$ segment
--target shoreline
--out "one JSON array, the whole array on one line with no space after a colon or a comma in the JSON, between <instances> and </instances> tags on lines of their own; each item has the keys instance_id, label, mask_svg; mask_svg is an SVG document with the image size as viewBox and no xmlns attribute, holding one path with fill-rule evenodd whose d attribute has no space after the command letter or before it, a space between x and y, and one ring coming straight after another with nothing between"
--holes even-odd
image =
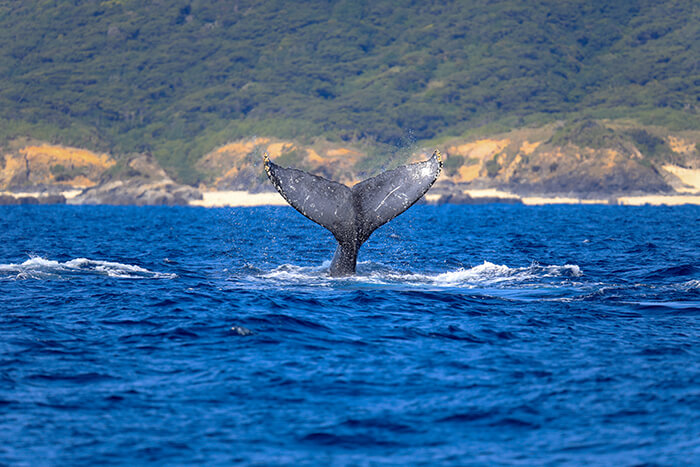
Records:
<instances>
[{"instance_id":1,"label":"shoreline","mask_svg":"<svg viewBox=\"0 0 700 467\"><path fill-rule=\"evenodd\" d=\"M241 207L264 206L279 206L288 204L278 192L251 193L246 191L201 191L202 199L190 201L188 206L211 207Z\"/></svg>"},{"instance_id":2,"label":"shoreline","mask_svg":"<svg viewBox=\"0 0 700 467\"><path fill-rule=\"evenodd\" d=\"M473 202L465 203L441 203L440 198L444 195L430 194L425 195L426 204L482 204L495 203L522 204L528 206L563 204L572 205L612 205L635 206L649 205L656 206L700 205L700 194L654 195L624 196L612 197L608 199L586 199L571 197L551 196L527 196L521 197L515 194L492 189L485 190L468 190L463 193L469 196ZM202 200L191 201L189 206L208 207L242 207L265 206L281 206L289 204L276 192L252 193L244 191L211 191L202 193Z\"/></svg>"},{"instance_id":3,"label":"shoreline","mask_svg":"<svg viewBox=\"0 0 700 467\"><path fill-rule=\"evenodd\" d=\"M700 193L679 192L667 195L640 195L612 196L608 199L590 199L562 196L521 196L508 192L495 189L464 190L457 201L451 201L454 196L447 194L426 194L421 204L435 205L444 204L521 204L527 206L556 205L580 205L661 206L700 205ZM201 200L191 200L186 206L210 208L232 207L280 206L289 205L278 192L252 193L240 190L238 191L203 191ZM16 192L0 191L0 197L9 197L17 201L31 199L35 202L8 202L0 204L76 204L69 201L82 191L80 190L68 190L55 194L37 192ZM45 202L51 198L56 199L57 194L64 202Z\"/></svg>"}]
</instances>

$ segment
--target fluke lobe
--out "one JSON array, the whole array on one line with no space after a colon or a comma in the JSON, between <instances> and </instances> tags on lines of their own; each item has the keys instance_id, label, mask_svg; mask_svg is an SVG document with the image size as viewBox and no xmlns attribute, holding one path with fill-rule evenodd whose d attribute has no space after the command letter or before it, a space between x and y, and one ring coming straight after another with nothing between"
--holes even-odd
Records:
<instances>
[{"instance_id":1,"label":"fluke lobe","mask_svg":"<svg viewBox=\"0 0 700 467\"><path fill-rule=\"evenodd\" d=\"M281 167L270 161L268 154L264 154L264 166L268 177L277 190L289 204L306 217L329 230L339 242L330 267L330 276L343 276L355 274L358 250L376 229L405 211L422 197L437 179L442 168L442 160L440 152L436 150L430 159L422 162L406 165L360 182L351 188L344 185L297 169Z\"/></svg>"}]
</instances>

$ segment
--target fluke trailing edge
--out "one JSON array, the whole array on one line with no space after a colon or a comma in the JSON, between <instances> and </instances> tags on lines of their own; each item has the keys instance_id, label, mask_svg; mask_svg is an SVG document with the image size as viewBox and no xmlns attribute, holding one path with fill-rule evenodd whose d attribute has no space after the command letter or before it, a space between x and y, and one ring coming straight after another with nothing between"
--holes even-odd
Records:
<instances>
[{"instance_id":1,"label":"fluke trailing edge","mask_svg":"<svg viewBox=\"0 0 700 467\"><path fill-rule=\"evenodd\" d=\"M329 230L339 243L330 267L330 276L341 276L354 274L359 249L376 229L399 215L415 203L424 195L437 179L442 167L441 153L437 149L429 160L400 167L363 181L350 188L342 184L313 175L297 169L280 167L272 162L267 154L263 155L265 170L273 185L288 203L306 217Z\"/></svg>"}]
</instances>

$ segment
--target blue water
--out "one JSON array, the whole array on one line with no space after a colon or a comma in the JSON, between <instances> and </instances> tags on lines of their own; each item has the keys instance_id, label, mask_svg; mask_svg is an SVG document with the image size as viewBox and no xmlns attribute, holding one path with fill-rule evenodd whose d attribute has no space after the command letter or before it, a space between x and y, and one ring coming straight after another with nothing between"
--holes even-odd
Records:
<instances>
[{"instance_id":1,"label":"blue water","mask_svg":"<svg viewBox=\"0 0 700 467\"><path fill-rule=\"evenodd\" d=\"M332 280L326 272L335 245L329 233L286 206L236 209L35 206L0 207L0 464L26 465L165 464L290 464L379 465L416 464L700 464L700 207L518 206L417 206L377 231L361 251L358 277Z\"/></svg>"}]
</instances>

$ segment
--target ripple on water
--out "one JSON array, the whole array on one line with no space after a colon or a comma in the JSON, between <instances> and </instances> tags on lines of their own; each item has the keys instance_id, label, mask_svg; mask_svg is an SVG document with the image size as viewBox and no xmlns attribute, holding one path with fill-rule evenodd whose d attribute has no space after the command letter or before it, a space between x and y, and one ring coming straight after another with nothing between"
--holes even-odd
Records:
<instances>
[{"instance_id":1,"label":"ripple on water","mask_svg":"<svg viewBox=\"0 0 700 467\"><path fill-rule=\"evenodd\" d=\"M417 206L377 231L362 250L357 277L330 278L327 271L335 242L325 231L288 208L215 209L84 207L0 207L6 227L0 234L0 464L30 465L40 458L51 464L152 463L213 464L479 464L689 464L700 447L697 348L700 337L700 235L697 208L658 209L591 206Z\"/></svg>"}]
</instances>

